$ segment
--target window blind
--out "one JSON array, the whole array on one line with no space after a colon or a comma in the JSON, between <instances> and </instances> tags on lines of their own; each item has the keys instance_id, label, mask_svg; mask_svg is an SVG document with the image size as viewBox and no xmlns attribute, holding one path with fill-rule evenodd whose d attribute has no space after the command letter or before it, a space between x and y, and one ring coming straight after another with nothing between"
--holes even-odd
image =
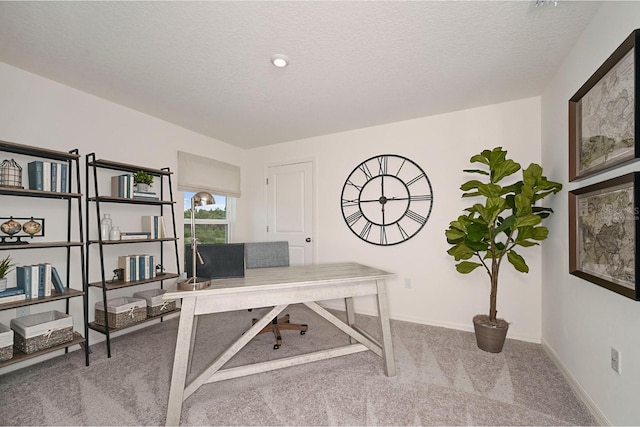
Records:
<instances>
[{"instance_id":1,"label":"window blind","mask_svg":"<svg viewBox=\"0 0 640 427\"><path fill-rule=\"evenodd\" d=\"M241 180L240 167L216 160L180 151L178 151L178 190L183 191L206 191L220 195L234 197L240 197L240 188Z\"/></svg>"}]
</instances>

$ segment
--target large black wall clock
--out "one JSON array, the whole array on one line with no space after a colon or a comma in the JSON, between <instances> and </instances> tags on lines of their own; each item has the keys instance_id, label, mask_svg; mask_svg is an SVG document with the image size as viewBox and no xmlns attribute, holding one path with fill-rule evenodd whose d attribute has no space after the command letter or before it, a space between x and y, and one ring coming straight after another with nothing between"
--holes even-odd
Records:
<instances>
[{"instance_id":1,"label":"large black wall clock","mask_svg":"<svg viewBox=\"0 0 640 427\"><path fill-rule=\"evenodd\" d=\"M383 154L365 160L355 168L347 178L343 187L341 199L343 217L350 230L361 239L372 244L386 246L402 243L417 234L423 227L429 218L433 203L433 195L430 181L422 168L406 157L390 154Z\"/></svg>"}]
</instances>

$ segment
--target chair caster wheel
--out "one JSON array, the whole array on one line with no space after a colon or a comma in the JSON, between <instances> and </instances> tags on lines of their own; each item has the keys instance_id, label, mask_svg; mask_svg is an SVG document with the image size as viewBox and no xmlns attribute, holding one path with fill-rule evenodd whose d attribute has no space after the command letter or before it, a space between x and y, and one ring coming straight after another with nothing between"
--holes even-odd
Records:
<instances>
[{"instance_id":1,"label":"chair caster wheel","mask_svg":"<svg viewBox=\"0 0 640 427\"><path fill-rule=\"evenodd\" d=\"M300 331L300 335L305 335L306 333L306 331Z\"/></svg>"},{"instance_id":2,"label":"chair caster wheel","mask_svg":"<svg viewBox=\"0 0 640 427\"><path fill-rule=\"evenodd\" d=\"M277 344L274 344L273 349L275 350L277 350L281 347Z\"/></svg>"}]
</instances>

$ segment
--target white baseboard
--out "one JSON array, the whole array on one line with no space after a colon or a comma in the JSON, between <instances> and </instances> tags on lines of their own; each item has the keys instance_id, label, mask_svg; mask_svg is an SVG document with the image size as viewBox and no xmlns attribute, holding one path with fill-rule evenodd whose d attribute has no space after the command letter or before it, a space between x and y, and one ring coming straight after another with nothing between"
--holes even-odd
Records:
<instances>
[{"instance_id":1,"label":"white baseboard","mask_svg":"<svg viewBox=\"0 0 640 427\"><path fill-rule=\"evenodd\" d=\"M604 426L610 426L612 425L596 404L586 392L580 384L566 367L555 352L543 338L542 343L543 348L556 365L573 390L584 403L599 425Z\"/></svg>"}]
</instances>

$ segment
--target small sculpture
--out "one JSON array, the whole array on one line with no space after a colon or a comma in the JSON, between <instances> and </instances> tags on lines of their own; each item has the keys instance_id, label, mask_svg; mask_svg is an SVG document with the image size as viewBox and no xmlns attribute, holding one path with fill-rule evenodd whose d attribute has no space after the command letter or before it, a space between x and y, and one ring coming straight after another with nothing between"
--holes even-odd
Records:
<instances>
[{"instance_id":1,"label":"small sculpture","mask_svg":"<svg viewBox=\"0 0 640 427\"><path fill-rule=\"evenodd\" d=\"M19 232L22 228L20 223L12 219L9 219L9 220L5 222L0 225L0 229L6 234L11 235L13 235Z\"/></svg>"}]
</instances>

